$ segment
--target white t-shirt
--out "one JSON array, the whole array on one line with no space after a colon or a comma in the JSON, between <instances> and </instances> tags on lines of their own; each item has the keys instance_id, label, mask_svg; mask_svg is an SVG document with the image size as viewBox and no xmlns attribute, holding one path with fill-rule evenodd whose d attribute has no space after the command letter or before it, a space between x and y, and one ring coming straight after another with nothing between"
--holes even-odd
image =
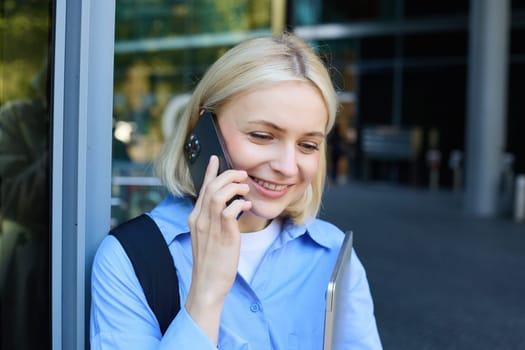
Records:
<instances>
[{"instance_id":1,"label":"white t-shirt","mask_svg":"<svg viewBox=\"0 0 525 350\"><path fill-rule=\"evenodd\" d=\"M281 219L275 219L266 227L260 231L245 233L241 234L240 261L239 262L238 271L245 280L250 283L255 272L267 250L277 237L281 230Z\"/></svg>"}]
</instances>

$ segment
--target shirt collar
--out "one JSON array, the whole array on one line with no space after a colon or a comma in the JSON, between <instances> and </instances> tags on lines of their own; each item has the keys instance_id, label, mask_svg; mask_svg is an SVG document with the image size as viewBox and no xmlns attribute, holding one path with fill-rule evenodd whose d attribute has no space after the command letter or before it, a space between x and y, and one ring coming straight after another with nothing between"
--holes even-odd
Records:
<instances>
[{"instance_id":1,"label":"shirt collar","mask_svg":"<svg viewBox=\"0 0 525 350\"><path fill-rule=\"evenodd\" d=\"M291 219L286 219L283 224L283 235L287 236L288 240L291 240L299 237L305 234L309 236L312 240L323 247L330 248L333 244L331 237L332 236L321 230L316 219L309 219L306 223L297 225L293 223Z\"/></svg>"},{"instance_id":2,"label":"shirt collar","mask_svg":"<svg viewBox=\"0 0 525 350\"><path fill-rule=\"evenodd\" d=\"M194 205L194 201L190 196L176 197L172 194L168 194L165 199L154 208L149 214L154 220L163 234L166 241L169 245L179 234L189 233L189 227L187 221L188 217L193 209Z\"/></svg>"},{"instance_id":3,"label":"shirt collar","mask_svg":"<svg viewBox=\"0 0 525 350\"><path fill-rule=\"evenodd\" d=\"M190 196L176 197L169 193L164 200L152 210L149 214L154 220L163 234L169 245L178 235L182 234L189 233L189 227L187 223L187 219L194 207L194 201ZM306 223L297 225L293 223L290 218L283 220L282 238L286 240L292 240L306 234L316 243L324 247L328 248L333 245L331 235L326 233L320 226L317 220L313 219L309 219Z\"/></svg>"}]
</instances>

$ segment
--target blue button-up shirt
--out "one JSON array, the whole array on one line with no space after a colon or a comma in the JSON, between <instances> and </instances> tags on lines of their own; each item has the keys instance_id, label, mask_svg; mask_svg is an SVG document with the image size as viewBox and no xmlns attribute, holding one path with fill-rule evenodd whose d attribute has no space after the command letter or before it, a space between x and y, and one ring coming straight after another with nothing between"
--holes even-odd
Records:
<instances>
[{"instance_id":1,"label":"blue button-up shirt","mask_svg":"<svg viewBox=\"0 0 525 350\"><path fill-rule=\"evenodd\" d=\"M316 219L303 226L295 225L289 221L284 222L282 232L267 251L249 284L238 274L223 307L219 336L219 349L231 350L308 349L322 350L327 285L339 251L344 235L338 228L324 221ZM168 245L177 269L182 308L162 337L158 323L148 303L128 257L116 238L108 234L102 242L95 257L92 274L91 337L91 349L153 349L213 349L217 348L192 319L184 307L191 281L192 263L191 243L187 218L193 207L192 201L187 198L178 198L170 195L149 214L159 227ZM348 302L341 306L345 308L343 321L348 330L338 349L382 349L373 312L373 304L364 268L353 251L350 269L351 279Z\"/></svg>"}]
</instances>

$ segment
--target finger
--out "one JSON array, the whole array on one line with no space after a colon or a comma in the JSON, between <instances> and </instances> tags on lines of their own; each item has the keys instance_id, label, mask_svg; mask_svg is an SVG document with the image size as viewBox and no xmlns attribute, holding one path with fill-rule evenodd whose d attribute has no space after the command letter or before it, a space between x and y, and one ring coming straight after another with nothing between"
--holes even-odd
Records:
<instances>
[{"instance_id":1,"label":"finger","mask_svg":"<svg viewBox=\"0 0 525 350\"><path fill-rule=\"evenodd\" d=\"M219 168L219 160L217 156L216 155L212 155L209 160L208 165L206 169L205 176L203 180L203 185L201 191L202 193L202 189L205 189L207 184L217 177L218 172Z\"/></svg>"},{"instance_id":2,"label":"finger","mask_svg":"<svg viewBox=\"0 0 525 350\"><path fill-rule=\"evenodd\" d=\"M213 193L217 191L231 183L241 183L246 182L248 176L245 170L232 170L230 169L220 174L214 179L207 184L207 186Z\"/></svg>"},{"instance_id":3,"label":"finger","mask_svg":"<svg viewBox=\"0 0 525 350\"><path fill-rule=\"evenodd\" d=\"M200 213L203 201L204 194L206 193L206 188L208 183L214 179L217 175L219 167L219 161L217 156L212 155L209 160L208 165L206 169L205 176L203 181L203 185L200 191L197 195L197 200L195 204L194 212L197 214Z\"/></svg>"},{"instance_id":4,"label":"finger","mask_svg":"<svg viewBox=\"0 0 525 350\"><path fill-rule=\"evenodd\" d=\"M235 200L232 201L232 198L246 195L249 192L250 188L246 183L230 183L212 195L210 200L207 200L203 206L209 206L210 210L208 212L207 217L209 220L210 229L218 228L220 227L223 232L222 221L223 223L225 212L228 218L232 218L236 220L237 216L243 209L245 205L245 200L241 199ZM233 210L228 208L233 205ZM236 226L234 231L239 231ZM232 203L226 204L231 201ZM250 204L246 205L250 207Z\"/></svg>"},{"instance_id":5,"label":"finger","mask_svg":"<svg viewBox=\"0 0 525 350\"><path fill-rule=\"evenodd\" d=\"M230 183L215 192L211 201L219 207L217 208L223 209L235 198L245 196L249 191L249 185L245 183Z\"/></svg>"},{"instance_id":6,"label":"finger","mask_svg":"<svg viewBox=\"0 0 525 350\"><path fill-rule=\"evenodd\" d=\"M248 184L242 183L230 183L223 187L211 195L209 200L206 200L204 206L208 206L209 210L209 214L210 224L211 227L220 227L223 219L223 212L233 198L237 196L242 196L247 194L249 190Z\"/></svg>"},{"instance_id":7,"label":"finger","mask_svg":"<svg viewBox=\"0 0 525 350\"><path fill-rule=\"evenodd\" d=\"M219 159L215 156L211 156L208 162L208 166L206 168L206 172L204 176L204 180L203 185L198 195L193 209L188 217L188 223L191 232L195 239L197 239L197 233L204 228L202 226L207 226L206 222L202 220L207 218L205 214L203 218L198 220L201 214L203 207L204 199L204 195L206 191L206 183L210 181L216 175L219 168ZM197 226L198 223L199 229Z\"/></svg>"},{"instance_id":8,"label":"finger","mask_svg":"<svg viewBox=\"0 0 525 350\"><path fill-rule=\"evenodd\" d=\"M247 201L243 199L236 199L227 207L226 207L222 213L222 220L221 224L225 232L230 232L234 230L238 230L238 226L237 221L240 214L251 209L252 205L252 201Z\"/></svg>"}]
</instances>

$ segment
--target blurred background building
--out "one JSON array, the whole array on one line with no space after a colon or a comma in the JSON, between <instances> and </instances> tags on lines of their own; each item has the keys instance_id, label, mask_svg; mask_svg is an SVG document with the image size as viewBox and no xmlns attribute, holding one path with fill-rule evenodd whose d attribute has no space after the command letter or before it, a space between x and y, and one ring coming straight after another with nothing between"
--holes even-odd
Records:
<instances>
[{"instance_id":1,"label":"blurred background building","mask_svg":"<svg viewBox=\"0 0 525 350\"><path fill-rule=\"evenodd\" d=\"M326 61L338 90L341 107L334 132L329 137L330 186L376 182L432 191L451 191L463 196L463 210L475 215L510 217L514 207L516 175L525 173L525 110L520 85L525 79L525 0L418 1L410 0L76 0L2 0L0 11L0 180L2 191L0 195L0 343L2 348L79 349L85 347L90 263L96 246L109 227L151 208L166 194L153 174L151 163L165 139L170 136L173 121L206 68L231 46L245 39L288 30L306 39ZM36 346L26 334L39 334Z\"/></svg>"},{"instance_id":2,"label":"blurred background building","mask_svg":"<svg viewBox=\"0 0 525 350\"><path fill-rule=\"evenodd\" d=\"M115 194L114 211L116 220L135 215L159 197L141 187L152 169L147 165L155 156L168 131L166 108L169 103L190 92L207 67L228 48L244 39L285 29L296 33L309 41L324 58L332 73L342 105L336 129L330 139L330 171L332 183L339 184L354 180L383 181L409 186L426 187L463 191L465 183L465 167L469 158L498 174L498 200L512 192L512 175L525 172L525 147L519 132L524 129L519 83L523 78L523 12L525 5L523 1L499 2L496 6L505 10L494 23L500 34L495 40L502 43L500 57L480 67L475 76L495 73L502 85L490 102L480 92L471 98L475 103L505 103L499 110L476 110L471 122L467 123L469 108L469 67L481 60L475 47L469 46L469 36L478 41L488 40L482 29L492 31L489 20L497 15L480 5L477 12L469 1L326 1L304 0L280 1L123 1L117 1L116 17L114 118L119 152L114 152ZM498 160L489 159L489 154L466 153L468 130L476 130L475 124L487 125L487 119L495 121L499 128L486 134L476 133L478 141L498 150ZM488 214L499 212L506 203L500 203L497 208L491 203L488 208L470 208ZM495 80L479 82L496 91ZM123 174L138 176L134 181L120 178ZM275 17L284 19L281 23L275 23ZM480 201L474 193L471 202ZM495 201L494 194L484 202ZM475 20L482 24L475 29ZM475 142L472 148L481 148Z\"/></svg>"}]
</instances>

